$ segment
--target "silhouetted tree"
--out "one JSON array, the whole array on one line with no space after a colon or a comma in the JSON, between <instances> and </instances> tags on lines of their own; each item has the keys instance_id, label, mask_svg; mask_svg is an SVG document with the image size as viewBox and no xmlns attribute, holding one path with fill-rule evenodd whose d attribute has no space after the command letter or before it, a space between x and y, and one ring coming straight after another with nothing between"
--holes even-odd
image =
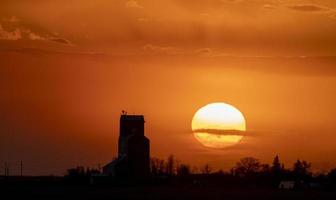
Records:
<instances>
[{"instance_id":1,"label":"silhouetted tree","mask_svg":"<svg viewBox=\"0 0 336 200\"><path fill-rule=\"evenodd\" d=\"M166 164L164 160L156 158L151 158L150 163L150 171L152 175L164 175L166 170Z\"/></svg>"},{"instance_id":2,"label":"silhouetted tree","mask_svg":"<svg viewBox=\"0 0 336 200\"><path fill-rule=\"evenodd\" d=\"M64 176L69 177L88 177L94 174L98 174L102 173L97 169L93 168L85 168L87 169L83 168L85 167L79 166L75 168L68 169L66 175Z\"/></svg>"},{"instance_id":3,"label":"silhouetted tree","mask_svg":"<svg viewBox=\"0 0 336 200\"><path fill-rule=\"evenodd\" d=\"M305 180L311 176L310 167L311 169L311 164L305 161L302 161L298 160L294 163L293 168L293 173L296 179Z\"/></svg>"},{"instance_id":4,"label":"silhouetted tree","mask_svg":"<svg viewBox=\"0 0 336 200\"><path fill-rule=\"evenodd\" d=\"M65 180L75 183L83 184L89 182L91 176L95 174L100 174L101 172L100 170L93 168L85 168L81 166L79 166L75 168L68 169L66 174L65 176Z\"/></svg>"},{"instance_id":5,"label":"silhouetted tree","mask_svg":"<svg viewBox=\"0 0 336 200\"><path fill-rule=\"evenodd\" d=\"M327 178L330 184L331 182L332 185L336 185L336 168L331 170L330 171L327 176Z\"/></svg>"},{"instance_id":6,"label":"silhouetted tree","mask_svg":"<svg viewBox=\"0 0 336 200\"><path fill-rule=\"evenodd\" d=\"M75 168L68 169L67 172L66 176L71 177L82 177L86 175L85 170L85 168L81 166L79 166Z\"/></svg>"},{"instance_id":7,"label":"silhouetted tree","mask_svg":"<svg viewBox=\"0 0 336 200\"><path fill-rule=\"evenodd\" d=\"M199 172L199 171L198 167L194 166L193 166L191 170L191 173L194 174L198 174Z\"/></svg>"},{"instance_id":8,"label":"silhouetted tree","mask_svg":"<svg viewBox=\"0 0 336 200\"><path fill-rule=\"evenodd\" d=\"M261 168L261 165L258 159L251 157L245 157L247 158L243 158L238 162L237 163L233 171L235 175L242 177L250 176L259 172Z\"/></svg>"},{"instance_id":9,"label":"silhouetted tree","mask_svg":"<svg viewBox=\"0 0 336 200\"><path fill-rule=\"evenodd\" d=\"M273 174L277 174L277 175L281 173L282 167L278 156L277 154L272 163L272 167L271 168Z\"/></svg>"},{"instance_id":10,"label":"silhouetted tree","mask_svg":"<svg viewBox=\"0 0 336 200\"><path fill-rule=\"evenodd\" d=\"M158 167L157 160L159 159L155 158L150 158L150 173L153 175L157 175L158 173Z\"/></svg>"},{"instance_id":11,"label":"silhouetted tree","mask_svg":"<svg viewBox=\"0 0 336 200\"><path fill-rule=\"evenodd\" d=\"M278 185L278 184L281 180L284 177L282 177L284 172L284 168L283 164L281 164L280 160L278 155L276 155L272 163L271 169L271 173L272 179L273 184Z\"/></svg>"},{"instance_id":12,"label":"silhouetted tree","mask_svg":"<svg viewBox=\"0 0 336 200\"><path fill-rule=\"evenodd\" d=\"M255 175L256 175L255 177L259 179L257 180L256 181L260 184L266 184L270 182L272 178L270 175L271 175L271 166L268 164L260 164L259 172L256 172Z\"/></svg>"},{"instance_id":13,"label":"silhouetted tree","mask_svg":"<svg viewBox=\"0 0 336 200\"><path fill-rule=\"evenodd\" d=\"M190 166L185 164L182 164L178 166L177 171L177 175L180 176L186 176L190 174L191 173Z\"/></svg>"},{"instance_id":14,"label":"silhouetted tree","mask_svg":"<svg viewBox=\"0 0 336 200\"><path fill-rule=\"evenodd\" d=\"M261 164L260 167L260 172L264 174L269 174L271 170L271 168L269 164Z\"/></svg>"},{"instance_id":15,"label":"silhouetted tree","mask_svg":"<svg viewBox=\"0 0 336 200\"><path fill-rule=\"evenodd\" d=\"M166 174L166 161L162 160L160 160L158 164L158 173L162 175L165 174Z\"/></svg>"},{"instance_id":16,"label":"silhouetted tree","mask_svg":"<svg viewBox=\"0 0 336 200\"><path fill-rule=\"evenodd\" d=\"M220 175L224 175L226 173L221 169L217 171L216 170L215 174Z\"/></svg>"},{"instance_id":17,"label":"silhouetted tree","mask_svg":"<svg viewBox=\"0 0 336 200\"><path fill-rule=\"evenodd\" d=\"M168 175L173 176L175 173L175 167L176 163L175 159L173 155L170 155L167 160L166 167L166 171Z\"/></svg>"},{"instance_id":18,"label":"silhouetted tree","mask_svg":"<svg viewBox=\"0 0 336 200\"><path fill-rule=\"evenodd\" d=\"M209 164L206 164L200 169L202 174L210 174L212 171L212 169Z\"/></svg>"},{"instance_id":19,"label":"silhouetted tree","mask_svg":"<svg viewBox=\"0 0 336 200\"><path fill-rule=\"evenodd\" d=\"M91 176L96 174L100 174L102 172L98 169L94 168L87 168L85 172L86 177L87 176Z\"/></svg>"}]
</instances>

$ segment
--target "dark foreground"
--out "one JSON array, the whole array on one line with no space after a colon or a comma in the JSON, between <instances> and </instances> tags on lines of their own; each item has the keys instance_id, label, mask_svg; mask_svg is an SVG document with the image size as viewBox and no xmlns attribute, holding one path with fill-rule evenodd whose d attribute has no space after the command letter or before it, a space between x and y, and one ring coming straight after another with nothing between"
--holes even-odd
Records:
<instances>
[{"instance_id":1,"label":"dark foreground","mask_svg":"<svg viewBox=\"0 0 336 200\"><path fill-rule=\"evenodd\" d=\"M318 200L325 199L336 199L336 192L332 190L315 190L311 189L299 190L282 190L267 188L260 188L246 187L242 188L214 187L186 186L135 186L131 187L101 186L89 186L59 185L48 186L36 185L24 185L16 186L13 185L9 186L5 186L1 188L1 199L42 199L46 200L51 199L103 199L157 199L161 200L188 199L213 200L217 199L258 200L264 199L279 200L294 200L302 199L307 200L314 199Z\"/></svg>"}]
</instances>

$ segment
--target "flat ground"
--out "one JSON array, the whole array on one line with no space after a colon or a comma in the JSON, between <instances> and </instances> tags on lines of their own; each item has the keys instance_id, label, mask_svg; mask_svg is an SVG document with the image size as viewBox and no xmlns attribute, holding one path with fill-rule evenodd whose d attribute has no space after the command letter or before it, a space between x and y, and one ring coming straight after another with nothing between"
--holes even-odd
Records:
<instances>
[{"instance_id":1,"label":"flat ground","mask_svg":"<svg viewBox=\"0 0 336 200\"><path fill-rule=\"evenodd\" d=\"M253 199L260 200L266 199L275 200L289 200L293 199L297 200L301 199L308 200L314 199L318 200L327 199L336 199L336 191L328 190L301 190L287 191L265 188L238 188L216 187L177 186L161 186L131 187L96 186L36 186L28 185L24 186L5 186L0 189L2 197L8 197L0 199L12 199L16 198L25 199L42 199L46 200L51 199L102 199L144 199L148 200L153 199L166 200L182 199L184 200L189 199L212 200L220 199L255 200Z\"/></svg>"}]
</instances>

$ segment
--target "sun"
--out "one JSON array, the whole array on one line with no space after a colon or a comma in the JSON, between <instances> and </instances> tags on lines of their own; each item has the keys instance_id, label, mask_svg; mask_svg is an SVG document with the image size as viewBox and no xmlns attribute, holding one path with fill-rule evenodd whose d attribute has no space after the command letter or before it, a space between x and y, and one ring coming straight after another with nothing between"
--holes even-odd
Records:
<instances>
[{"instance_id":1,"label":"sun","mask_svg":"<svg viewBox=\"0 0 336 200\"><path fill-rule=\"evenodd\" d=\"M196 139L206 147L217 148L223 148L235 145L243 138L243 132L246 131L246 124L245 119L243 115L238 109L231 105L224 103L211 103L199 109L195 114L192 120L192 130L194 135Z\"/></svg>"}]
</instances>

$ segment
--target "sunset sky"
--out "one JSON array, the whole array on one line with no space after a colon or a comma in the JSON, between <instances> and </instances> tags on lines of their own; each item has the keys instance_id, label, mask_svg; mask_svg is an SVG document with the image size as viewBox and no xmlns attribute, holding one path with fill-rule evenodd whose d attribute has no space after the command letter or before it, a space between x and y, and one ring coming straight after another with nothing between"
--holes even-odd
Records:
<instances>
[{"instance_id":1,"label":"sunset sky","mask_svg":"<svg viewBox=\"0 0 336 200\"><path fill-rule=\"evenodd\" d=\"M143 114L145 118L145 134L151 141L151 156L165 158L172 153L181 161L198 166L208 163L215 168L230 169L241 157L252 156L269 163L277 153L288 168L298 157L311 161L315 170L325 170L336 166L336 105L336 0L94 0L0 0L0 174L3 174L3 162L9 162L12 174L19 173L20 160L24 161L24 173L31 175L64 174L67 168L79 165L95 167L99 164L104 165L116 156L119 119L122 110L127 110L129 114ZM196 110L211 102L224 102L233 105L243 113L246 120L246 135L240 143L233 147L224 149L213 149L202 146L192 134L191 121Z\"/></svg>"}]
</instances>

